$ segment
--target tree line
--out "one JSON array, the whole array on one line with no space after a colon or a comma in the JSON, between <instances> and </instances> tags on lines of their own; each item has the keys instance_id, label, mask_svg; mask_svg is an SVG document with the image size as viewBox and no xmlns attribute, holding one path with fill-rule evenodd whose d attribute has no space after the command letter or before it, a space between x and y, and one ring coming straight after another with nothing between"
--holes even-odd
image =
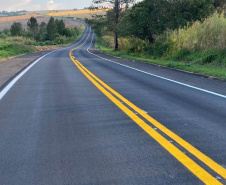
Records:
<instances>
[{"instance_id":1,"label":"tree line","mask_svg":"<svg viewBox=\"0 0 226 185\"><path fill-rule=\"evenodd\" d=\"M225 0L144 0L137 3L133 0L93 0L93 4L90 8L97 7L103 3L109 3L114 9L109 10L105 16L94 15L91 19L86 19L86 22L95 30L96 34L100 37L107 34L110 35L114 35L115 50L118 50L118 36L123 37L134 37L146 41L150 43L154 43L156 35L162 34L164 31L177 29L183 27L196 21L201 21L208 17L216 11L221 12L224 10L226 2ZM128 6L132 4L133 5L130 9Z\"/></svg>"},{"instance_id":2,"label":"tree line","mask_svg":"<svg viewBox=\"0 0 226 185\"><path fill-rule=\"evenodd\" d=\"M31 38L37 41L52 41L61 36L68 37L78 36L79 31L76 27L74 28L66 28L63 20L53 19L55 18L51 17L50 18L47 24L44 22L38 23L36 18L32 17L28 20L27 25L28 30L24 30L21 23L19 22L15 22L11 25L10 30L11 35L14 36L22 36Z\"/></svg>"}]
</instances>

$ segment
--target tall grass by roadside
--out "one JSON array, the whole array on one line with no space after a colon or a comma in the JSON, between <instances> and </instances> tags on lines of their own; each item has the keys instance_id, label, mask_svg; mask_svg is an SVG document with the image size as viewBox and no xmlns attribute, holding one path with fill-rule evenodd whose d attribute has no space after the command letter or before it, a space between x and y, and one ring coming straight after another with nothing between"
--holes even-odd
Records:
<instances>
[{"instance_id":1,"label":"tall grass by roadside","mask_svg":"<svg viewBox=\"0 0 226 185\"><path fill-rule=\"evenodd\" d=\"M53 45L61 47L63 46L67 46L71 44L81 37L82 33L83 33L85 28L84 26L84 24L77 34L71 37L61 36L56 37L53 41L49 41L49 40L41 42L38 42L32 39L27 37L17 36L7 36L7 35L3 37L2 38L0 34L0 62L1 60L1 59L6 58L12 56L29 53L42 50L46 48L50 48L47 46L51 46Z\"/></svg>"},{"instance_id":2,"label":"tall grass by roadside","mask_svg":"<svg viewBox=\"0 0 226 185\"><path fill-rule=\"evenodd\" d=\"M145 53L145 49L148 45L148 43L140 39L133 37L129 37L131 38L120 38L118 39L119 45L119 50L126 53ZM100 38L99 38L102 44L106 45L105 46L113 49L114 47L114 36L105 35Z\"/></svg>"},{"instance_id":3,"label":"tall grass by roadside","mask_svg":"<svg viewBox=\"0 0 226 185\"><path fill-rule=\"evenodd\" d=\"M8 37L4 39L0 39L0 59L21 54L29 53L37 51L37 50L33 45L34 41L30 39L22 37Z\"/></svg>"},{"instance_id":4,"label":"tall grass by roadside","mask_svg":"<svg viewBox=\"0 0 226 185\"><path fill-rule=\"evenodd\" d=\"M170 54L172 54L180 50L185 48L191 51L198 49L204 51L204 50L208 50L212 48L222 49L226 47L226 17L224 16L224 12L220 14L220 15L216 13L212 16L207 18L202 22L198 21L195 22L191 25L187 25L187 27L172 31L166 31L164 34L157 37L157 42L168 43L170 46Z\"/></svg>"},{"instance_id":5,"label":"tall grass by roadside","mask_svg":"<svg viewBox=\"0 0 226 185\"><path fill-rule=\"evenodd\" d=\"M101 42L103 41L103 40L99 38L96 38L96 47L100 49L100 50L104 52L115 56L132 60L134 60L146 62L159 65L176 69L183 70L191 72L205 75L212 76L216 77L220 79L226 80L226 69L219 66L215 66L215 67L207 65L201 65L194 63L189 63L181 61L170 60L160 59L153 59L149 56L144 54L143 55L139 53L128 53L122 50L117 52L118 51L115 51L111 48L107 47L106 43Z\"/></svg>"},{"instance_id":6,"label":"tall grass by roadside","mask_svg":"<svg viewBox=\"0 0 226 185\"><path fill-rule=\"evenodd\" d=\"M223 67L226 71L226 19L224 11L222 14L215 13L211 16L207 18L202 21L197 21L190 25L187 25L186 27L175 30L169 30L164 33L160 35L156 36L156 40L154 44L150 44L137 38L119 38L119 51L128 54L143 57L149 56L150 59L160 59L178 61L182 61L189 64L206 65L211 67L218 66ZM105 46L114 49L114 40L113 36L103 36L100 41Z\"/></svg>"},{"instance_id":7,"label":"tall grass by roadside","mask_svg":"<svg viewBox=\"0 0 226 185\"><path fill-rule=\"evenodd\" d=\"M58 37L53 41L36 42L35 40L29 38L23 37L9 37L2 39L0 39L0 60L7 57L14 56L22 54L31 53L40 50L40 46L52 46L50 45L61 46L66 46L71 44L77 39L80 37L83 31L80 31L77 37L73 37L73 38L70 37L68 38L64 36L60 36ZM42 50L43 47L41 49Z\"/></svg>"},{"instance_id":8,"label":"tall grass by roadside","mask_svg":"<svg viewBox=\"0 0 226 185\"><path fill-rule=\"evenodd\" d=\"M137 59L173 68L180 69L203 74L217 77L222 79L226 79L226 18L223 11L220 15L216 13L202 21L197 21L190 25L176 30L168 30L163 34L156 36L156 40L154 44L150 44L137 38L119 38L119 52L113 51L114 47L114 36L103 36L98 40L97 46L104 51L110 54L126 58Z\"/></svg>"}]
</instances>

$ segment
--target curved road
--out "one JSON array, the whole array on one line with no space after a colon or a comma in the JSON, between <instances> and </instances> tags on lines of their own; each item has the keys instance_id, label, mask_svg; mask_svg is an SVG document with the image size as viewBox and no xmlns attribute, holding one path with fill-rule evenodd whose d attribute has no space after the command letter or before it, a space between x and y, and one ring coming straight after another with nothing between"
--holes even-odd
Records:
<instances>
[{"instance_id":1,"label":"curved road","mask_svg":"<svg viewBox=\"0 0 226 185\"><path fill-rule=\"evenodd\" d=\"M146 184L155 185L177 185L226 184L226 86L225 82L205 78L143 63L133 63L99 53L93 46L94 33L87 26L85 32L80 42L70 47L52 52L33 64L26 72L6 86L0 93L0 185L93 185L129 184L140 185ZM151 71L156 72L157 76L153 75Z\"/></svg>"}]
</instances>

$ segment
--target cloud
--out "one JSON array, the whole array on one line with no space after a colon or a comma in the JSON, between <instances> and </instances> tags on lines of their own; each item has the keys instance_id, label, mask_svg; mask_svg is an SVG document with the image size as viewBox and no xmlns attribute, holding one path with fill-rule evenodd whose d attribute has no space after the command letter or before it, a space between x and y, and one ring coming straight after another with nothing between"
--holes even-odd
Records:
<instances>
[{"instance_id":1,"label":"cloud","mask_svg":"<svg viewBox=\"0 0 226 185\"><path fill-rule=\"evenodd\" d=\"M0 11L5 10L10 11L25 10L29 11L34 10L56 10L67 9L80 8L87 7L91 4L92 0L0 0Z\"/></svg>"},{"instance_id":2,"label":"cloud","mask_svg":"<svg viewBox=\"0 0 226 185\"><path fill-rule=\"evenodd\" d=\"M1 10L5 10L9 11L20 10L24 9L25 6L31 2L31 0L20 0L19 4L18 1L19 0L3 0L5 1L1 2Z\"/></svg>"},{"instance_id":3,"label":"cloud","mask_svg":"<svg viewBox=\"0 0 226 185\"><path fill-rule=\"evenodd\" d=\"M56 2L55 4L53 0L49 0L48 2L47 0L47 9L50 10L55 10L57 7Z\"/></svg>"}]
</instances>

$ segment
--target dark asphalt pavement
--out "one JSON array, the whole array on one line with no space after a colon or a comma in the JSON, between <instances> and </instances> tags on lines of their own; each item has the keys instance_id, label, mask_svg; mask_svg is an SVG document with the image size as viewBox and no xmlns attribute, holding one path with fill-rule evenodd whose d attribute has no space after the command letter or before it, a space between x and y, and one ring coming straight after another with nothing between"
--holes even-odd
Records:
<instances>
[{"instance_id":1,"label":"dark asphalt pavement","mask_svg":"<svg viewBox=\"0 0 226 185\"><path fill-rule=\"evenodd\" d=\"M204 183L192 173L144 131L86 78L70 59L69 54L70 50L82 44L90 31L87 27L84 37L74 46L56 51L44 57L22 76L0 101L0 185L110 185L117 184L130 185L200 185ZM220 165L226 168L226 98L211 94L162 79L110 62L88 53L87 49L91 44L93 36L93 31L86 43L80 48L73 52L75 58L100 79L137 106ZM135 63L101 54L91 46L90 52L94 53L123 64L174 80L221 94L226 96L226 82L206 78L139 62ZM205 165L187 151L174 142L176 146L220 182L226 185L226 180Z\"/></svg>"}]
</instances>

